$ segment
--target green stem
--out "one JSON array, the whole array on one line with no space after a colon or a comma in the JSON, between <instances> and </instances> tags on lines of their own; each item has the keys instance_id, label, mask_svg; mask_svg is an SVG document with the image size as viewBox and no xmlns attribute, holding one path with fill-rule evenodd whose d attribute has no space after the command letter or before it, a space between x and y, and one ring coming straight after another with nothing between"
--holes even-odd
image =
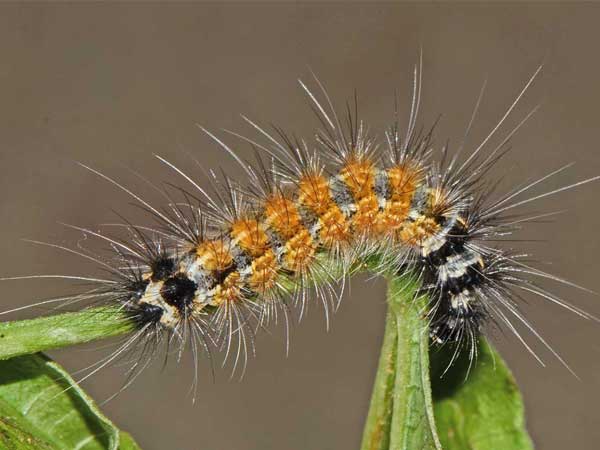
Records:
<instances>
[{"instance_id":1,"label":"green stem","mask_svg":"<svg viewBox=\"0 0 600 450\"><path fill-rule=\"evenodd\" d=\"M134 329L134 323L118 307L98 307L76 312L37 318L29 320L0 323L0 360L14 357L87 342L120 335L130 332Z\"/></svg>"},{"instance_id":2,"label":"green stem","mask_svg":"<svg viewBox=\"0 0 600 450\"><path fill-rule=\"evenodd\" d=\"M397 322L394 314L388 310L386 317L386 324L377 373L375 379L371 403L363 435L361 450L385 450L389 449L391 423L393 407L393 394L396 376L397 354Z\"/></svg>"},{"instance_id":3,"label":"green stem","mask_svg":"<svg viewBox=\"0 0 600 450\"><path fill-rule=\"evenodd\" d=\"M427 319L423 316L427 303L427 298L418 295L419 283L409 276L388 275L388 311L383 344L369 411L363 436L361 450L386 450L441 449L434 422L429 371L429 339L427 331Z\"/></svg>"}]
</instances>

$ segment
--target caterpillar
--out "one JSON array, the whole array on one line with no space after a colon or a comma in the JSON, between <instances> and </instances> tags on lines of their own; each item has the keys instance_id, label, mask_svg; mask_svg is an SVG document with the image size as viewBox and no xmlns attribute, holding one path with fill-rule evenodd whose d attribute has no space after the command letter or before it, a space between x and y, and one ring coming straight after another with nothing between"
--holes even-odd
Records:
<instances>
[{"instance_id":1,"label":"caterpillar","mask_svg":"<svg viewBox=\"0 0 600 450\"><path fill-rule=\"evenodd\" d=\"M201 347L223 349L227 358L237 342L235 365L251 351L254 330L283 315L287 321L290 308L299 305L302 312L311 294L324 303L326 314L340 302L337 284L365 261L377 257L370 269L379 272L414 273L430 300L427 315L432 343L439 345L451 344L467 351L472 361L476 356L476 339L487 325L508 328L537 359L540 359L513 323L526 327L566 366L562 357L545 341L518 309L522 294L536 295L588 319L596 318L545 289L537 280L553 280L572 286L576 285L529 265L529 255L495 244L530 223L553 214L515 213L518 208L600 178L595 177L527 197L528 193L565 169L566 166L504 194L497 194L497 184L489 172L510 150L508 142L534 111L529 112L496 146L489 145L542 68L530 78L485 140L466 153L466 140L481 100L482 90L460 147L453 151L446 145L437 150L434 144L435 124L429 128L417 127L421 95L421 68L416 66L408 125L402 128L397 118L379 140L359 118L357 97L346 105L345 118L339 115L321 82L315 77L318 94L300 82L321 125L311 140L296 137L275 126L271 132L250 119L243 117L259 137L253 138L228 132L253 149L255 161L251 163L215 134L203 128L216 144L238 162L248 179L245 183L211 170L205 173L213 187L205 188L184 170L157 155L188 187L169 183L162 192L168 204L158 208L112 178L92 168L82 166L121 189L154 218L154 225L122 224L130 236L125 240L85 228L73 227L111 244L111 257L92 255L82 249L68 250L95 261L112 275L107 279L83 279L96 285L91 290L59 300L66 303L94 299L121 306L138 330L100 364L101 368L132 348L178 341L180 354L189 343L195 356Z\"/></svg>"}]
</instances>

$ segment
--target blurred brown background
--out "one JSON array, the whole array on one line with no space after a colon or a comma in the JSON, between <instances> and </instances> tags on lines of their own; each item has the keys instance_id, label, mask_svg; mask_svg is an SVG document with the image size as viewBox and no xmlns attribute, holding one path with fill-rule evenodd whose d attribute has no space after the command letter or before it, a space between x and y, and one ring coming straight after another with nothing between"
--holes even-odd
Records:
<instances>
[{"instance_id":1,"label":"blurred brown background","mask_svg":"<svg viewBox=\"0 0 600 450\"><path fill-rule=\"evenodd\" d=\"M193 166L192 157L209 167L225 167L239 174L232 161L205 137L194 124L252 133L239 117L239 112L308 136L315 123L295 78L309 79L312 67L340 105L357 88L362 115L378 134L391 119L394 90L399 91L403 113L408 109L412 67L422 46L424 58L423 124L429 124L442 113L436 143L460 141L483 80L489 84L468 148L474 148L489 131L542 60L545 70L502 131L506 134L535 104L543 107L513 140L515 150L497 170L509 186L576 160L576 167L546 185L548 189L600 173L600 146L598 142L600 5L386 5L382 4L280 5L244 4L0 5L0 207L2 222L0 274L57 273L102 274L74 257L19 241L23 237L76 245L79 235L63 228L58 221L89 227L118 220L112 209L134 219L142 217L124 194L72 163L79 160L123 181L156 200L152 190L129 170L136 171L156 183L175 180L174 175L151 156L156 152L184 168ZM161 371L158 364L150 368L133 386L103 408L116 423L133 434L144 449L345 449L358 448L383 328L384 288L382 281L361 278L354 281L327 333L321 308L313 307L301 326L293 326L291 353L286 359L282 327L257 338L257 357L250 361L245 379L229 381L229 371L217 368L214 382L207 363L202 363L197 401L193 405L188 391L192 377L189 359ZM579 382L528 336L549 364L542 369L515 339L498 337L498 343L524 391L530 432L540 449L599 448L600 327L534 298L526 308L528 316L580 375ZM531 211L569 209L554 224L535 225L521 236L544 241L521 245L542 260L554 262L548 269L586 287L597 287L600 251L597 183L537 204ZM2 283L3 309L33 301L40 296L65 293L65 284L41 282ZM84 383L96 399L106 398L119 387L123 369L116 366ZM52 354L73 371L94 361L104 353L71 348ZM552 290L594 313L600 314L599 298L559 285Z\"/></svg>"}]
</instances>

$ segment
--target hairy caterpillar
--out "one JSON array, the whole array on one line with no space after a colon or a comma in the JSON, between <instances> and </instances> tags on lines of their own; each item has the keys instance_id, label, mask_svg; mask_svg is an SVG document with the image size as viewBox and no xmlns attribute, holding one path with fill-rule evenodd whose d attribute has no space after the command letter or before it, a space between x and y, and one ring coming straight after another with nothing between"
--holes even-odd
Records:
<instances>
[{"instance_id":1,"label":"hairy caterpillar","mask_svg":"<svg viewBox=\"0 0 600 450\"><path fill-rule=\"evenodd\" d=\"M532 293L591 319L590 315L535 284L535 277L567 282L529 266L522 253L497 247L490 242L514 232L523 224L543 217L512 214L516 208L598 178L589 179L552 191L523 198L526 193L563 169L556 171L502 196L494 196L494 183L485 179L493 165L508 152L506 144L528 116L495 147L488 148L490 138L495 135L537 74L532 77L485 140L466 155L443 148L440 162L434 158L433 128L426 132L416 129L421 92L420 71L416 70L410 117L404 133L396 122L386 133L382 143L369 133L358 117L356 100L347 110L347 118L340 119L320 83L322 101L302 84L322 125L314 142L290 137L277 127L272 134L248 119L261 141L236 135L256 149L256 162L251 165L214 134L206 132L228 153L239 162L248 177L246 184L209 172L214 188L209 192L184 171L159 157L191 187L171 186L166 206L158 208L107 176L89 169L119 187L156 218L157 226L124 225L131 235L127 242L90 230L80 230L110 243L115 253L111 260L77 252L96 260L114 276L108 280L86 279L97 284L96 288L65 301L99 298L121 305L138 326L137 332L100 365L107 364L139 343L178 342L181 352L189 342L195 354L199 343L207 349L215 345L230 354L231 344L237 340L236 362L246 355L255 325L261 326L282 313L287 318L289 305L305 305L310 288L327 307L338 297L334 282L350 273L361 262L377 254L376 271L414 271L431 299L428 314L432 339L439 344L454 343L475 358L475 341L484 323L497 323L515 333L528 350L535 354L513 325L515 320L528 328L560 359L518 310L519 292Z\"/></svg>"}]
</instances>

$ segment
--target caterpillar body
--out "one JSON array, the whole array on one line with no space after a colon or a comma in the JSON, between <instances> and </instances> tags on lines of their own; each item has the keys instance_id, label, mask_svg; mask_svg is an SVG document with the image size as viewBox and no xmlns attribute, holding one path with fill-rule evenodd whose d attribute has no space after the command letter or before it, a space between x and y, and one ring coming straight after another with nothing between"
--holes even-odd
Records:
<instances>
[{"instance_id":1,"label":"caterpillar body","mask_svg":"<svg viewBox=\"0 0 600 450\"><path fill-rule=\"evenodd\" d=\"M239 344L236 364L242 350L247 353L247 338L252 335L251 323L262 325L283 311L287 318L288 305L304 305L310 288L327 306L338 297L333 282L348 275L357 265L376 254L376 270L416 274L429 298L428 316L432 341L439 344L452 343L467 349L472 360L476 355L476 340L484 324L504 325L538 358L513 324L514 319L529 330L563 363L561 358L518 311L521 292L536 295L589 319L594 317L540 287L534 278L573 284L528 265L525 254L499 247L492 242L511 234L527 223L547 215L513 214L515 208L597 179L596 177L526 198L522 195L560 172L562 168L504 195L495 195L495 183L485 179L490 169L508 152L507 143L531 112L492 149L488 144L538 74L537 70L484 141L465 156L461 155L465 143L451 156L447 147L441 148L442 161L434 161L433 127L427 132L416 128L421 93L420 72L416 67L412 104L406 131L401 133L397 120L387 131L383 143L371 135L358 117L357 101L348 106L346 120L339 119L325 90L317 80L324 103L301 82L321 123L314 142L290 137L276 127L272 134L247 118L262 142L232 133L255 149L256 163L247 162L212 132L204 131L240 164L250 181L246 184L209 172L214 188L210 191L167 160L158 158L186 181L193 189L171 186L177 195L164 192L169 201L165 208L157 208L104 174L88 169L124 190L159 221L155 228L124 224L132 239L126 242L91 230L78 229L109 242L116 256L111 260L93 257L115 276L109 280L94 280L99 286L70 300L101 298L121 305L139 329L102 366L139 342L158 342L165 336L179 340L181 352L188 341L196 355L198 341L208 349L213 343L228 349L236 336ZM480 97L467 130L475 116Z\"/></svg>"},{"instance_id":2,"label":"caterpillar body","mask_svg":"<svg viewBox=\"0 0 600 450\"><path fill-rule=\"evenodd\" d=\"M468 242L475 223L470 223L468 200L451 199L447 187L427 176L418 153L392 153L390 167L378 167L359 133L355 143L340 151L340 169L335 174L326 174L324 168L315 164L303 167L289 189L275 188L243 212L235 211L233 220L222 218L222 231L215 236L189 243L189 247L151 262L149 271L143 273L135 308L167 328L177 328L181 321L196 314L203 315L207 307L229 309L231 305L246 302L263 303L279 296L279 279L284 275L289 278L306 278L319 253L333 254L347 265L368 253L393 254L399 271L404 265L414 264L433 285L445 317L435 321L431 334L440 342L458 339L462 322L467 326L476 325L485 313L477 297L477 290L485 278L486 272L493 265L491 256L468 247ZM427 138L417 144L418 150L427 149Z\"/></svg>"}]
</instances>

